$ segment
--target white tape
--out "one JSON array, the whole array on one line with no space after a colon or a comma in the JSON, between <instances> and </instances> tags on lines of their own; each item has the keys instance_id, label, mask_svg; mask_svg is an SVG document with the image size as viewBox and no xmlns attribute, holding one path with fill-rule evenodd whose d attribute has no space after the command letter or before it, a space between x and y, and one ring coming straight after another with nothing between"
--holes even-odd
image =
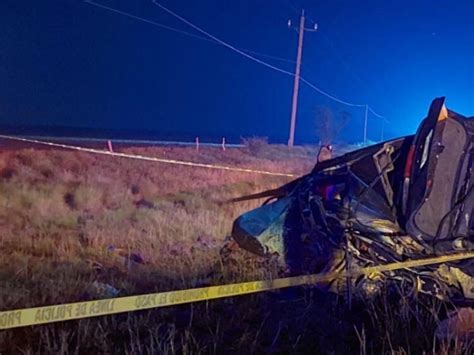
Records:
<instances>
[{"instance_id":1,"label":"white tape","mask_svg":"<svg viewBox=\"0 0 474 355\"><path fill-rule=\"evenodd\" d=\"M36 144L45 145L60 148L85 152L96 154L106 155L131 159L141 160L178 165L204 168L230 171L251 173L276 176L293 177L297 176L293 174L281 173L251 169L209 164L189 162L185 161L166 159L121 153L83 147L69 145L51 142L42 141L31 139L2 135L0 135L0 138L13 140Z\"/></svg>"}]
</instances>

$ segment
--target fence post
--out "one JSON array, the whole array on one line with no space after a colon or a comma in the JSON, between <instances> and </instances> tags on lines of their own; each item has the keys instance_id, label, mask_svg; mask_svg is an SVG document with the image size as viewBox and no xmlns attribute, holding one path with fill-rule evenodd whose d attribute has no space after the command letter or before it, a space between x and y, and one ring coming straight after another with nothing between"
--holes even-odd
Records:
<instances>
[{"instance_id":1,"label":"fence post","mask_svg":"<svg viewBox=\"0 0 474 355\"><path fill-rule=\"evenodd\" d=\"M223 137L222 140L222 148L224 152L226 149L225 145L226 141L225 143L225 137Z\"/></svg>"},{"instance_id":2,"label":"fence post","mask_svg":"<svg viewBox=\"0 0 474 355\"><path fill-rule=\"evenodd\" d=\"M113 148L111 140L109 140L107 141L108 151L111 153L113 153Z\"/></svg>"},{"instance_id":3,"label":"fence post","mask_svg":"<svg viewBox=\"0 0 474 355\"><path fill-rule=\"evenodd\" d=\"M195 140L196 146L196 150L199 151L199 137L196 137Z\"/></svg>"}]
</instances>

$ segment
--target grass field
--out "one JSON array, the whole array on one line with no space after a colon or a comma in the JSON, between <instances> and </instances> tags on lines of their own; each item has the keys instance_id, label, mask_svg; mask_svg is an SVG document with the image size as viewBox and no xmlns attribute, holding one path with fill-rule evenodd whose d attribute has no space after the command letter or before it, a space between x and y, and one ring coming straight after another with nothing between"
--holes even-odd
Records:
<instances>
[{"instance_id":1,"label":"grass field","mask_svg":"<svg viewBox=\"0 0 474 355\"><path fill-rule=\"evenodd\" d=\"M262 201L252 201L233 204L226 202L231 198L276 187L288 182L290 178L177 166L60 150L19 149L0 151L0 310L73 302L106 297L112 288L121 296L261 279L278 273L273 266L242 251L236 251L231 263L222 262L219 252L231 230L233 220L241 213L257 206ZM463 353L471 345L458 339L451 343L441 344L432 336L439 320L447 310L445 305L429 300L421 300L415 304L402 300L382 300L356 305L349 311L342 300L312 289L294 289L175 307L25 328L0 332L0 353L186 353L255 353L266 352L289 353L399 353L444 352ZM125 148L127 153L290 173L301 175L311 170L315 159L315 149L271 146L254 142L244 148L223 150L208 148L197 151L191 148Z\"/></svg>"}]
</instances>

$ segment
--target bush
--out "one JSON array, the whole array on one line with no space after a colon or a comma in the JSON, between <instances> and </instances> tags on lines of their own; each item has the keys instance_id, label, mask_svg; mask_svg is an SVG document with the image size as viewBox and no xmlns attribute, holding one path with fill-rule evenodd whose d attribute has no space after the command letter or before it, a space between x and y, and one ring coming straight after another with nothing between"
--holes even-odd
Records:
<instances>
[{"instance_id":1,"label":"bush","mask_svg":"<svg viewBox=\"0 0 474 355\"><path fill-rule=\"evenodd\" d=\"M262 148L268 146L268 137L261 137L255 136L253 137L241 138L241 142L246 148L250 150L251 153L256 153L260 152Z\"/></svg>"}]
</instances>

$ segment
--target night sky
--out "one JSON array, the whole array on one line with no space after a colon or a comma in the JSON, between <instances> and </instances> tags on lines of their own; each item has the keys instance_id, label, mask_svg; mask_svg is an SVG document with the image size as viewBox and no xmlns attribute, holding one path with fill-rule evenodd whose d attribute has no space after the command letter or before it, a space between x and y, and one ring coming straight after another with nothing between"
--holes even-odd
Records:
<instances>
[{"instance_id":1,"label":"night sky","mask_svg":"<svg viewBox=\"0 0 474 355\"><path fill-rule=\"evenodd\" d=\"M287 142L293 81L291 77L262 66L216 43L177 33L76 0L1 0L0 5L0 125L21 126L67 126L127 130L149 130L159 132L163 139L169 132L186 139L199 135L210 137L268 136L271 141ZM345 0L318 1L286 0L159 0L162 4L216 36L237 47L282 58L288 61L254 55L283 70L294 71L298 34L287 27L288 18L297 24L300 10L305 7L308 25L318 22L318 31L305 33L302 76L330 94L351 103L368 104L391 122L386 127L389 136L413 133L435 96L447 96L448 107L465 115L474 115L474 0L367 1ZM333 102L302 83L296 135L297 142L316 141L314 110L327 105L336 115L344 109L353 117L341 138L362 141L362 122L365 109L349 107ZM101 4L200 36L197 32L153 4L151 0L95 0ZM380 119L370 114L369 139L380 139Z\"/></svg>"}]
</instances>

